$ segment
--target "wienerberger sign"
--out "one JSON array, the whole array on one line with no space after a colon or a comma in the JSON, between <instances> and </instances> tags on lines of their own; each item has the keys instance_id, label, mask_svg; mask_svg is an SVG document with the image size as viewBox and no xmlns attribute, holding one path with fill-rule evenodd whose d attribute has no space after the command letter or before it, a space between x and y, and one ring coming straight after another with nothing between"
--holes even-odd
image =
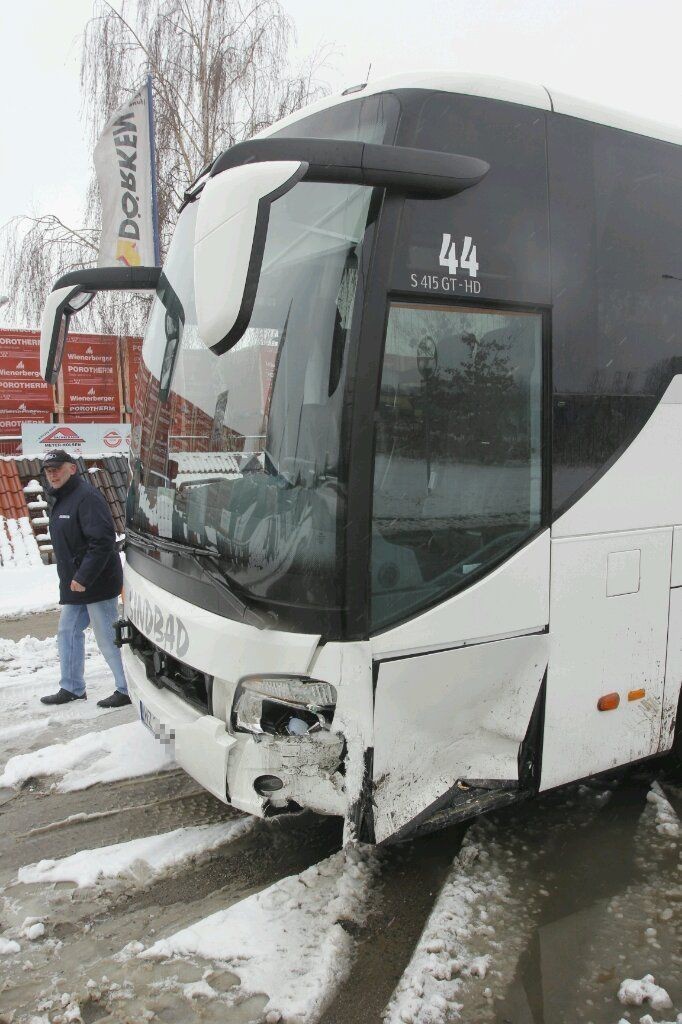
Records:
<instances>
[{"instance_id":1,"label":"wienerberger sign","mask_svg":"<svg viewBox=\"0 0 682 1024\"><path fill-rule=\"evenodd\" d=\"M48 427L44 424L22 423L22 455L29 457L41 457L48 451L56 449L64 449L73 455L90 457L114 454L128 454L130 446L130 424L113 423L103 423L99 424L74 422L68 423L53 424Z\"/></svg>"}]
</instances>

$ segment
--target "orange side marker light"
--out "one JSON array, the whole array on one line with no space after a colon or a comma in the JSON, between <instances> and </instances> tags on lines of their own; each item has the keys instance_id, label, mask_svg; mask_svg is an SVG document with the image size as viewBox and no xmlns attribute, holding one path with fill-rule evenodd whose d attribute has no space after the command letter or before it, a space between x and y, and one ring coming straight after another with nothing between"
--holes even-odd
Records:
<instances>
[{"instance_id":1,"label":"orange side marker light","mask_svg":"<svg viewBox=\"0 0 682 1024\"><path fill-rule=\"evenodd\" d=\"M639 688L640 689L635 689L628 692L628 701L632 702L644 698L646 693L645 689Z\"/></svg>"},{"instance_id":2,"label":"orange side marker light","mask_svg":"<svg viewBox=\"0 0 682 1024\"><path fill-rule=\"evenodd\" d=\"M598 700L597 707L599 711L606 711L618 708L620 702L620 698L619 694L614 692L615 693L610 693L603 696Z\"/></svg>"}]
</instances>

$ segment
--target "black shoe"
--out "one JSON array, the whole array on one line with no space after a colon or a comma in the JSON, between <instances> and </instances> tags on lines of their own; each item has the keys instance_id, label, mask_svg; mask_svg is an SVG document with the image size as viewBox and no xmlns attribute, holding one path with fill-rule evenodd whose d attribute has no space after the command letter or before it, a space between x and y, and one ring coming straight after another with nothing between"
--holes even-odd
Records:
<instances>
[{"instance_id":1,"label":"black shoe","mask_svg":"<svg viewBox=\"0 0 682 1024\"><path fill-rule=\"evenodd\" d=\"M41 703L48 705L60 705L69 703L76 700L83 700L87 699L87 694L76 695L71 692L64 689L65 688L60 688L58 692L54 694L50 694L40 698Z\"/></svg>"},{"instance_id":2,"label":"black shoe","mask_svg":"<svg viewBox=\"0 0 682 1024\"><path fill-rule=\"evenodd\" d=\"M97 702L98 707L111 709L112 708L118 708L132 704L131 703L131 699L128 695L116 690L112 695Z\"/></svg>"}]
</instances>

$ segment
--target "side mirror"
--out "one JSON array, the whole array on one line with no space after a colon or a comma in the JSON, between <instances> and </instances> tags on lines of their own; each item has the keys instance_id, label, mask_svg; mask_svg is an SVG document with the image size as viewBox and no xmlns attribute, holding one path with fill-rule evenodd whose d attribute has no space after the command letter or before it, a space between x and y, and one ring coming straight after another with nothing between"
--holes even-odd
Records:
<instances>
[{"instance_id":1,"label":"side mirror","mask_svg":"<svg viewBox=\"0 0 682 1024\"><path fill-rule=\"evenodd\" d=\"M223 174L209 178L200 196L195 230L194 253L194 279L198 332L204 344L218 354L227 351L241 338L249 323L254 305L268 228L270 204L299 182L307 169L307 164L293 161L283 161L236 167Z\"/></svg>"},{"instance_id":2,"label":"side mirror","mask_svg":"<svg viewBox=\"0 0 682 1024\"><path fill-rule=\"evenodd\" d=\"M424 150L339 140L281 138L271 137L237 144L217 158L200 195L194 242L194 275L198 333L204 344L219 355L233 347L242 337L250 321L257 291L267 235L270 205L301 181L309 181L382 187L418 198L437 199L452 196L479 183L487 173L490 165L478 158Z\"/></svg>"},{"instance_id":3,"label":"side mirror","mask_svg":"<svg viewBox=\"0 0 682 1024\"><path fill-rule=\"evenodd\" d=\"M71 316L83 309L99 291L125 290L156 290L162 268L156 267L101 267L74 271L61 276L56 282L46 302L41 323L40 348L40 373L48 383L55 383L60 368Z\"/></svg>"}]
</instances>

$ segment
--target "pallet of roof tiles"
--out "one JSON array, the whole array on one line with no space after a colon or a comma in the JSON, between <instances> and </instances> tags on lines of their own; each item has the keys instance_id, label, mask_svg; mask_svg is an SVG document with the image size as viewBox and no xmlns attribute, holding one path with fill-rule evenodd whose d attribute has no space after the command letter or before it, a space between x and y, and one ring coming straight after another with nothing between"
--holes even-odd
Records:
<instances>
[{"instance_id":1,"label":"pallet of roof tiles","mask_svg":"<svg viewBox=\"0 0 682 1024\"><path fill-rule=\"evenodd\" d=\"M40 458L21 457L14 459L21 482L26 484L29 480L39 478L42 472L42 462Z\"/></svg>"},{"instance_id":2,"label":"pallet of roof tiles","mask_svg":"<svg viewBox=\"0 0 682 1024\"><path fill-rule=\"evenodd\" d=\"M21 483L14 460L10 459L1 459L0 464L0 513L8 519L28 518L29 513Z\"/></svg>"},{"instance_id":3,"label":"pallet of roof tiles","mask_svg":"<svg viewBox=\"0 0 682 1024\"><path fill-rule=\"evenodd\" d=\"M22 567L41 564L42 560L39 548L34 536L28 517L11 518L0 515L0 563L3 568Z\"/></svg>"},{"instance_id":4,"label":"pallet of roof tiles","mask_svg":"<svg viewBox=\"0 0 682 1024\"><path fill-rule=\"evenodd\" d=\"M29 510L31 527L40 551L43 562L50 564L53 560L53 549L49 529L49 511L53 501L48 498L39 479L31 478L23 488L27 506ZM30 465L22 467L19 462L32 463L37 463L40 469L40 460L17 460L18 469L30 468Z\"/></svg>"}]
</instances>

